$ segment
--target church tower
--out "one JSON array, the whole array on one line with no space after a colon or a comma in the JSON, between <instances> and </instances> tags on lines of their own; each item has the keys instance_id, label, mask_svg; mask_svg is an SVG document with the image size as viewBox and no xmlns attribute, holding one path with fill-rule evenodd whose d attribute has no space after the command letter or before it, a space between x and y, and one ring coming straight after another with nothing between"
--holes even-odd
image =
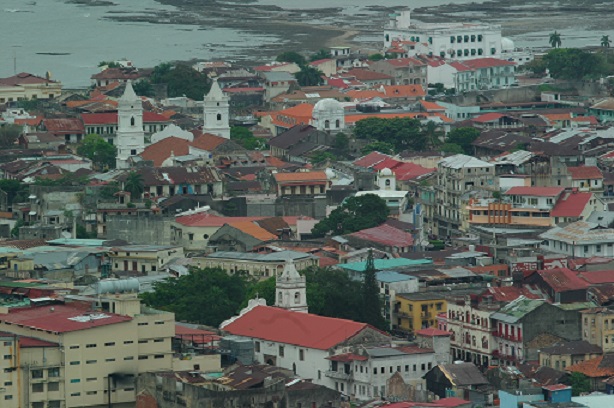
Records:
<instances>
[{"instance_id":1,"label":"church tower","mask_svg":"<svg viewBox=\"0 0 614 408\"><path fill-rule=\"evenodd\" d=\"M287 261L282 274L276 278L276 299L275 306L278 307L294 311L308 313L308 308L306 296L306 278L298 273L293 261Z\"/></svg>"},{"instance_id":2,"label":"church tower","mask_svg":"<svg viewBox=\"0 0 614 408\"><path fill-rule=\"evenodd\" d=\"M116 166L119 169L124 169L129 167L128 159L143 152L145 145L145 138L143 124L143 111L141 99L135 94L130 80L127 81L124 93L118 100L118 129L116 135L116 145L117 149Z\"/></svg>"},{"instance_id":3,"label":"church tower","mask_svg":"<svg viewBox=\"0 0 614 408\"><path fill-rule=\"evenodd\" d=\"M229 112L229 97L225 96L215 79L212 84L209 92L204 98L204 120L203 133L208 133L220 136L225 138L230 139Z\"/></svg>"}]
</instances>

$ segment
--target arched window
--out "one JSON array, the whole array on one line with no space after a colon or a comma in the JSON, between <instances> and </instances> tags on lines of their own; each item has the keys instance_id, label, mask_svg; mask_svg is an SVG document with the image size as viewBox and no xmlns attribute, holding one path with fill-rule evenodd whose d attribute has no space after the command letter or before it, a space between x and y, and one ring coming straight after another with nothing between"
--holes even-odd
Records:
<instances>
[{"instance_id":1,"label":"arched window","mask_svg":"<svg viewBox=\"0 0 614 408\"><path fill-rule=\"evenodd\" d=\"M386 180L385 181L385 186L389 187L391 185L391 181L392 180L388 179Z\"/></svg>"},{"instance_id":2,"label":"arched window","mask_svg":"<svg viewBox=\"0 0 614 408\"><path fill-rule=\"evenodd\" d=\"M130 120L130 122L131 126L135 126L135 118L132 116Z\"/></svg>"},{"instance_id":3,"label":"arched window","mask_svg":"<svg viewBox=\"0 0 614 408\"><path fill-rule=\"evenodd\" d=\"M222 120L222 114L218 113L217 116L217 120L220 121Z\"/></svg>"},{"instance_id":4,"label":"arched window","mask_svg":"<svg viewBox=\"0 0 614 408\"><path fill-rule=\"evenodd\" d=\"M340 128L340 121L338 118L335 123L336 123L336 128Z\"/></svg>"},{"instance_id":5,"label":"arched window","mask_svg":"<svg viewBox=\"0 0 614 408\"><path fill-rule=\"evenodd\" d=\"M295 304L300 304L300 292L295 292L294 299Z\"/></svg>"},{"instance_id":6,"label":"arched window","mask_svg":"<svg viewBox=\"0 0 614 408\"><path fill-rule=\"evenodd\" d=\"M329 129L330 127L330 122L329 120L325 120L325 121L324 125L326 129Z\"/></svg>"}]
</instances>

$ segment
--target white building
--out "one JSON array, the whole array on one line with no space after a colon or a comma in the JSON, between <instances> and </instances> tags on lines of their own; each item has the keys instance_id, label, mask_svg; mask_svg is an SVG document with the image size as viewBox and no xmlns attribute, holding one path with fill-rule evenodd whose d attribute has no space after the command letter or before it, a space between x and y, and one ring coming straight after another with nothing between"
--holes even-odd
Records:
<instances>
[{"instance_id":1,"label":"white building","mask_svg":"<svg viewBox=\"0 0 614 408\"><path fill-rule=\"evenodd\" d=\"M214 80L209 92L204 98L204 118L203 133L208 133L229 139L230 139L229 112L229 97L224 95L216 80Z\"/></svg>"},{"instance_id":2,"label":"white building","mask_svg":"<svg viewBox=\"0 0 614 408\"><path fill-rule=\"evenodd\" d=\"M223 323L220 328L227 333L253 339L255 357L257 361L293 370L300 377L311 379L314 383L338 390L362 401L388 395L387 383L390 378L397 373L401 374L405 382L413 385L424 384L422 377L436 362L434 350L414 346L392 347L390 336L366 324L348 320L325 317L265 306L262 301L251 301L247 308L241 311L240 315Z\"/></svg>"},{"instance_id":3,"label":"white building","mask_svg":"<svg viewBox=\"0 0 614 408\"><path fill-rule=\"evenodd\" d=\"M396 179L394 174L388 167L378 171L377 178L377 184L380 190L391 191L396 191Z\"/></svg>"},{"instance_id":4,"label":"white building","mask_svg":"<svg viewBox=\"0 0 614 408\"><path fill-rule=\"evenodd\" d=\"M578 257L614 257L614 229L601 227L596 223L581 221L569 224L564 227L555 227L539 235L544 241L541 247L551 252Z\"/></svg>"},{"instance_id":5,"label":"white building","mask_svg":"<svg viewBox=\"0 0 614 408\"><path fill-rule=\"evenodd\" d=\"M336 132L345 129L345 117L343 105L335 99L327 98L319 101L314 105L312 116L312 126L321 131L332 131Z\"/></svg>"},{"instance_id":6,"label":"white building","mask_svg":"<svg viewBox=\"0 0 614 408\"><path fill-rule=\"evenodd\" d=\"M304 275L300 275L295 266L293 261L287 261L283 271L276 279L276 302L275 306L292 311L307 313L308 311L308 306L306 296L306 279Z\"/></svg>"},{"instance_id":7,"label":"white building","mask_svg":"<svg viewBox=\"0 0 614 408\"><path fill-rule=\"evenodd\" d=\"M501 56L502 45L501 26L496 25L461 23L435 24L412 24L410 16L410 10L406 10L391 15L390 20L384 31L384 48L390 48L393 41L406 41L427 43L430 55L462 60L489 56L497 58Z\"/></svg>"},{"instance_id":8,"label":"white building","mask_svg":"<svg viewBox=\"0 0 614 408\"><path fill-rule=\"evenodd\" d=\"M117 150L116 167L119 169L124 169L129 167L128 161L130 157L136 156L143 152L145 145L145 136L143 128L143 109L141 99L135 94L130 80L127 81L124 93L118 100L118 127L116 141Z\"/></svg>"}]
</instances>

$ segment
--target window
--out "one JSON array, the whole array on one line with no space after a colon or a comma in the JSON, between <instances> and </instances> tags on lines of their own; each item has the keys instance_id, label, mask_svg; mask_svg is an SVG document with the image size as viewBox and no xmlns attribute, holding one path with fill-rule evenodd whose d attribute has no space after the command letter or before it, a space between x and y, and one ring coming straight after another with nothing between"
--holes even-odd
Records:
<instances>
[{"instance_id":1,"label":"window","mask_svg":"<svg viewBox=\"0 0 614 408\"><path fill-rule=\"evenodd\" d=\"M165 323L164 321L157 321L153 324L157 325L161 325Z\"/></svg>"},{"instance_id":2,"label":"window","mask_svg":"<svg viewBox=\"0 0 614 408\"><path fill-rule=\"evenodd\" d=\"M71 378L70 383L80 383L80 379L72 379Z\"/></svg>"},{"instance_id":3,"label":"window","mask_svg":"<svg viewBox=\"0 0 614 408\"><path fill-rule=\"evenodd\" d=\"M32 392L35 393L39 393L44 391L44 383L35 383L33 384L32 385Z\"/></svg>"},{"instance_id":4,"label":"window","mask_svg":"<svg viewBox=\"0 0 614 408\"><path fill-rule=\"evenodd\" d=\"M6 381L5 383L4 381L4 385L5 387L8 386L12 386L12 381Z\"/></svg>"},{"instance_id":5,"label":"window","mask_svg":"<svg viewBox=\"0 0 614 408\"><path fill-rule=\"evenodd\" d=\"M156 355L154 355L155 360L156 359L160 359L164 358L164 355L160 354Z\"/></svg>"},{"instance_id":6,"label":"window","mask_svg":"<svg viewBox=\"0 0 614 408\"><path fill-rule=\"evenodd\" d=\"M43 370L37 369L38 370L33 370L31 371L31 375L33 379L41 379L44 377L43 372Z\"/></svg>"},{"instance_id":7,"label":"window","mask_svg":"<svg viewBox=\"0 0 614 408\"><path fill-rule=\"evenodd\" d=\"M97 393L97 391L88 391L87 390L86 395L96 395Z\"/></svg>"},{"instance_id":8,"label":"window","mask_svg":"<svg viewBox=\"0 0 614 408\"><path fill-rule=\"evenodd\" d=\"M12 359L12 355L8 354L9 355L4 355L4 360L8 360Z\"/></svg>"},{"instance_id":9,"label":"window","mask_svg":"<svg viewBox=\"0 0 614 408\"><path fill-rule=\"evenodd\" d=\"M88 344L87 343L86 348L94 348L98 346L95 344Z\"/></svg>"},{"instance_id":10,"label":"window","mask_svg":"<svg viewBox=\"0 0 614 408\"><path fill-rule=\"evenodd\" d=\"M129 357L125 357L124 360L127 361L132 360L135 358L132 356L127 356Z\"/></svg>"},{"instance_id":11,"label":"window","mask_svg":"<svg viewBox=\"0 0 614 408\"><path fill-rule=\"evenodd\" d=\"M97 362L97 360L88 360L87 359L86 364L96 364Z\"/></svg>"},{"instance_id":12,"label":"window","mask_svg":"<svg viewBox=\"0 0 614 408\"><path fill-rule=\"evenodd\" d=\"M132 344L135 342L133 341L124 341L125 346L126 345L128 344Z\"/></svg>"},{"instance_id":13,"label":"window","mask_svg":"<svg viewBox=\"0 0 614 408\"><path fill-rule=\"evenodd\" d=\"M48 404L48 408L61 408L61 401L57 400L53 400L55 401L49 401Z\"/></svg>"},{"instance_id":14,"label":"window","mask_svg":"<svg viewBox=\"0 0 614 408\"><path fill-rule=\"evenodd\" d=\"M109 359L105 359L105 362L115 362L115 358L107 358Z\"/></svg>"},{"instance_id":15,"label":"window","mask_svg":"<svg viewBox=\"0 0 614 408\"><path fill-rule=\"evenodd\" d=\"M416 372L417 370L417 366L415 363L413 366L413 372Z\"/></svg>"},{"instance_id":16,"label":"window","mask_svg":"<svg viewBox=\"0 0 614 408\"><path fill-rule=\"evenodd\" d=\"M72 361L71 360L70 365L80 365L80 361Z\"/></svg>"},{"instance_id":17,"label":"window","mask_svg":"<svg viewBox=\"0 0 614 408\"><path fill-rule=\"evenodd\" d=\"M77 397L81 395L81 393L79 392L74 392L76 393L71 393L70 396L73 397Z\"/></svg>"},{"instance_id":18,"label":"window","mask_svg":"<svg viewBox=\"0 0 614 408\"><path fill-rule=\"evenodd\" d=\"M44 408L44 402L33 402L32 404L32 408Z\"/></svg>"},{"instance_id":19,"label":"window","mask_svg":"<svg viewBox=\"0 0 614 408\"><path fill-rule=\"evenodd\" d=\"M304 361L304 351L303 349L299 349L299 359L300 361Z\"/></svg>"},{"instance_id":20,"label":"window","mask_svg":"<svg viewBox=\"0 0 614 408\"><path fill-rule=\"evenodd\" d=\"M217 121L221 121L222 120L222 116L219 112L216 117L217 119Z\"/></svg>"},{"instance_id":21,"label":"window","mask_svg":"<svg viewBox=\"0 0 614 408\"><path fill-rule=\"evenodd\" d=\"M108 342L103 345L107 346L114 346L115 344L115 342Z\"/></svg>"},{"instance_id":22,"label":"window","mask_svg":"<svg viewBox=\"0 0 614 408\"><path fill-rule=\"evenodd\" d=\"M280 357L284 357L284 346L281 346L280 344L279 349L279 355Z\"/></svg>"},{"instance_id":23,"label":"window","mask_svg":"<svg viewBox=\"0 0 614 408\"><path fill-rule=\"evenodd\" d=\"M47 387L48 391L59 391L59 382L49 382Z\"/></svg>"},{"instance_id":24,"label":"window","mask_svg":"<svg viewBox=\"0 0 614 408\"><path fill-rule=\"evenodd\" d=\"M146 355L141 355L137 358L140 360L144 360L148 359L148 356Z\"/></svg>"},{"instance_id":25,"label":"window","mask_svg":"<svg viewBox=\"0 0 614 408\"><path fill-rule=\"evenodd\" d=\"M5 395L4 399L7 400L12 400L13 398L13 396L11 395Z\"/></svg>"},{"instance_id":26,"label":"window","mask_svg":"<svg viewBox=\"0 0 614 408\"><path fill-rule=\"evenodd\" d=\"M255 350L256 352L260 352L260 343L261 342L257 341L255 343Z\"/></svg>"},{"instance_id":27,"label":"window","mask_svg":"<svg viewBox=\"0 0 614 408\"><path fill-rule=\"evenodd\" d=\"M421 365L421 370L424 371L425 371L426 367L426 366L423 362Z\"/></svg>"},{"instance_id":28,"label":"window","mask_svg":"<svg viewBox=\"0 0 614 408\"><path fill-rule=\"evenodd\" d=\"M91 378L86 378L87 383L88 382L92 382L97 380L97 378L93 377L89 377Z\"/></svg>"},{"instance_id":29,"label":"window","mask_svg":"<svg viewBox=\"0 0 614 408\"><path fill-rule=\"evenodd\" d=\"M12 342L8 341L3 342L3 345L6 346L11 346L12 344Z\"/></svg>"},{"instance_id":30,"label":"window","mask_svg":"<svg viewBox=\"0 0 614 408\"><path fill-rule=\"evenodd\" d=\"M48 368L48 377L59 377L60 373L60 371L59 367Z\"/></svg>"},{"instance_id":31,"label":"window","mask_svg":"<svg viewBox=\"0 0 614 408\"><path fill-rule=\"evenodd\" d=\"M409 365L405 365L405 372L409 372Z\"/></svg>"},{"instance_id":32,"label":"window","mask_svg":"<svg viewBox=\"0 0 614 408\"><path fill-rule=\"evenodd\" d=\"M154 343L157 343L164 342L164 339L162 338L156 338L158 339L154 339Z\"/></svg>"}]
</instances>

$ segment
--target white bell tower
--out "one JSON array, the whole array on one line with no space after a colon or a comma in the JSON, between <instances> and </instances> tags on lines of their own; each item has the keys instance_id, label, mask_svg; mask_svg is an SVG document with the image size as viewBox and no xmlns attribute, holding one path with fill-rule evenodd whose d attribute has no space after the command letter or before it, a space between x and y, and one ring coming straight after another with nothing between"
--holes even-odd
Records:
<instances>
[{"instance_id":1,"label":"white bell tower","mask_svg":"<svg viewBox=\"0 0 614 408\"><path fill-rule=\"evenodd\" d=\"M278 307L294 311L308 313L308 308L306 296L306 278L298 273L293 261L287 261L283 271L276 279L276 297L275 306Z\"/></svg>"},{"instance_id":2,"label":"white bell tower","mask_svg":"<svg viewBox=\"0 0 614 408\"><path fill-rule=\"evenodd\" d=\"M130 80L128 80L125 89L124 94L118 99L118 128L116 136L116 145L117 149L116 166L119 169L124 169L129 167L128 160L131 157L142 153L145 147L145 138L143 124L143 111L141 99L135 94Z\"/></svg>"},{"instance_id":3,"label":"white bell tower","mask_svg":"<svg viewBox=\"0 0 614 408\"><path fill-rule=\"evenodd\" d=\"M204 118L203 133L208 133L229 139L230 139L229 112L229 97L224 95L216 80L213 80L210 91L204 98Z\"/></svg>"}]
</instances>

